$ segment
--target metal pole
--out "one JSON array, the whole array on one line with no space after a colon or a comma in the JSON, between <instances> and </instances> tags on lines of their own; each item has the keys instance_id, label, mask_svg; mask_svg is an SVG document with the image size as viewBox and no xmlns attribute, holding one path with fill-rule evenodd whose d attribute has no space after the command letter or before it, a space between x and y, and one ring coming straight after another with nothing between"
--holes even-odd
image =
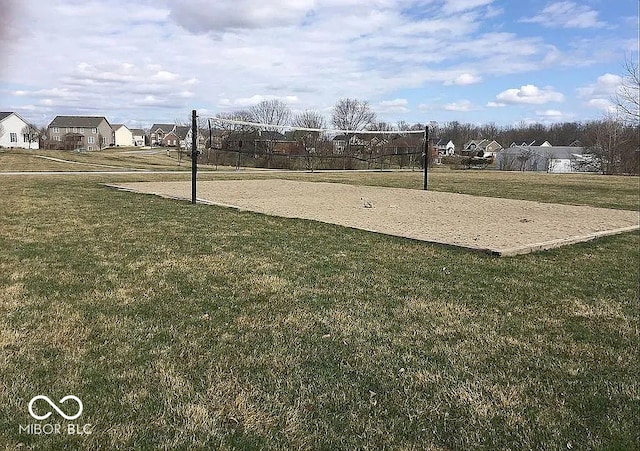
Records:
<instances>
[{"instance_id":1,"label":"metal pole","mask_svg":"<svg viewBox=\"0 0 640 451\"><path fill-rule=\"evenodd\" d=\"M212 133L211 120L209 117L208 121L209 135L209 144L207 156L207 164L210 164L209 160L212 147L213 147L212 138Z\"/></svg>"},{"instance_id":2,"label":"metal pole","mask_svg":"<svg viewBox=\"0 0 640 451\"><path fill-rule=\"evenodd\" d=\"M192 165L192 198L191 203L196 205L196 188L197 166L197 115L196 110L192 110L192 147L191 151Z\"/></svg>"},{"instance_id":3,"label":"metal pole","mask_svg":"<svg viewBox=\"0 0 640 451\"><path fill-rule=\"evenodd\" d=\"M423 189L428 191L428 169L430 157L429 155L430 151L429 140L429 127L427 126L425 127L424 142L424 159L423 157L424 165L424 184Z\"/></svg>"}]
</instances>

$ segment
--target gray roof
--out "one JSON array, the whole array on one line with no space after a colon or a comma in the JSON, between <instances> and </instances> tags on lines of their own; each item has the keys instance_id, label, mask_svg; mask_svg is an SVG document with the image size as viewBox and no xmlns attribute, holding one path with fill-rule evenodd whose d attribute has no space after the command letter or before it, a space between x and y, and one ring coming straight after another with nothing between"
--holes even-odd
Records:
<instances>
[{"instance_id":1,"label":"gray roof","mask_svg":"<svg viewBox=\"0 0 640 451\"><path fill-rule=\"evenodd\" d=\"M191 128L192 127L186 126L176 126L175 132L177 136L183 139L186 138L187 135Z\"/></svg>"},{"instance_id":2,"label":"gray roof","mask_svg":"<svg viewBox=\"0 0 640 451\"><path fill-rule=\"evenodd\" d=\"M145 134L144 130L140 129L133 128L129 130L135 135L145 135Z\"/></svg>"},{"instance_id":3,"label":"gray roof","mask_svg":"<svg viewBox=\"0 0 640 451\"><path fill-rule=\"evenodd\" d=\"M92 128L96 128L104 121L106 121L108 125L109 123L105 117L74 116L56 116L53 120L49 125L49 127L75 127Z\"/></svg>"},{"instance_id":4,"label":"gray roof","mask_svg":"<svg viewBox=\"0 0 640 451\"><path fill-rule=\"evenodd\" d=\"M0 112L0 121L4 120L4 119L14 113L12 112Z\"/></svg>"},{"instance_id":5,"label":"gray roof","mask_svg":"<svg viewBox=\"0 0 640 451\"><path fill-rule=\"evenodd\" d=\"M174 124L153 124L153 125L150 130L151 134L155 132L159 129L163 131L164 134L169 133L175 129L176 125Z\"/></svg>"}]
</instances>

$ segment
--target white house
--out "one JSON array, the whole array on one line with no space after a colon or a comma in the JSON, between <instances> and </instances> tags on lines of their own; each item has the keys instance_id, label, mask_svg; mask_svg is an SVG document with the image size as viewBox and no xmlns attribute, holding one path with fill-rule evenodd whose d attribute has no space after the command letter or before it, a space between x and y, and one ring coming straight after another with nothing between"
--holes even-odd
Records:
<instances>
[{"instance_id":1,"label":"white house","mask_svg":"<svg viewBox=\"0 0 640 451\"><path fill-rule=\"evenodd\" d=\"M31 149L39 149L39 134L36 127L26 121L15 112L0 112L0 147L5 147Z\"/></svg>"},{"instance_id":2,"label":"white house","mask_svg":"<svg viewBox=\"0 0 640 451\"><path fill-rule=\"evenodd\" d=\"M114 132L115 142L115 146L120 147L129 147L134 145L134 141L132 132L129 128L122 124L113 124L112 128Z\"/></svg>"},{"instance_id":3,"label":"white house","mask_svg":"<svg viewBox=\"0 0 640 451\"><path fill-rule=\"evenodd\" d=\"M144 146L145 144L145 134L144 130L140 129L131 129L131 131L133 138L133 142L134 146Z\"/></svg>"},{"instance_id":4,"label":"white house","mask_svg":"<svg viewBox=\"0 0 640 451\"><path fill-rule=\"evenodd\" d=\"M451 139L445 138L434 138L435 146L437 150L439 156L451 156L455 154L455 145Z\"/></svg>"}]
</instances>

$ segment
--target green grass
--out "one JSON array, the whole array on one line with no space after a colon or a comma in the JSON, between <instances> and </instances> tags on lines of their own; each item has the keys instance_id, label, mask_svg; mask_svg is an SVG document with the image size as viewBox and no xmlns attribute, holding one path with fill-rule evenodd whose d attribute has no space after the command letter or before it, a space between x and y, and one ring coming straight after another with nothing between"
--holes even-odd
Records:
<instances>
[{"instance_id":1,"label":"green grass","mask_svg":"<svg viewBox=\"0 0 640 451\"><path fill-rule=\"evenodd\" d=\"M504 259L309 221L285 219L116 191L99 185L125 176L25 177L0 177L0 447L47 449L220 449L636 449L640 427L638 278L640 234L630 233L549 251ZM548 201L637 209L637 178L622 178L435 171L432 189L526 198L537 195ZM92 423L93 434L87 436L19 434L19 426L35 422L26 411L29 400L40 393L56 400L73 393L84 402L84 414L73 423ZM420 173L340 174L289 174L304 180L322 180L421 188Z\"/></svg>"}]
</instances>

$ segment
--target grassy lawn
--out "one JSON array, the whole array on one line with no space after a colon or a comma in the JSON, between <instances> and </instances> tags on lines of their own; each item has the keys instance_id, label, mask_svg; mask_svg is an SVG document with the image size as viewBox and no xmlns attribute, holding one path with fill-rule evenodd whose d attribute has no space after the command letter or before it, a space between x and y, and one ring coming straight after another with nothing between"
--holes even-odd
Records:
<instances>
[{"instance_id":1,"label":"grassy lawn","mask_svg":"<svg viewBox=\"0 0 640 451\"><path fill-rule=\"evenodd\" d=\"M307 221L285 219L116 191L99 185L133 176L0 177L0 447L46 449L382 449L638 449L640 393L638 278L640 234L631 233L539 253L501 259L471 252ZM432 188L438 190L638 210L638 178L433 171ZM281 174L277 177L421 188L420 173ZM28 402L38 394L57 401L67 395L79 396L85 406L81 418L69 422L56 415L39 423L28 414ZM20 433L20 426L46 422L91 424L91 435ZM202 178L238 177L213 174ZM135 175L136 180L161 176Z\"/></svg>"},{"instance_id":2,"label":"grassy lawn","mask_svg":"<svg viewBox=\"0 0 640 451\"><path fill-rule=\"evenodd\" d=\"M125 170L131 169L164 170L190 170L190 160L184 153L179 165L177 151L171 150L168 154L166 149L146 149L146 151L155 153L130 153L140 149L132 148L124 149L106 149L102 151L78 152L72 151L38 150L0 150L0 171L7 171L9 167L13 171L99 171L119 169Z\"/></svg>"}]
</instances>

